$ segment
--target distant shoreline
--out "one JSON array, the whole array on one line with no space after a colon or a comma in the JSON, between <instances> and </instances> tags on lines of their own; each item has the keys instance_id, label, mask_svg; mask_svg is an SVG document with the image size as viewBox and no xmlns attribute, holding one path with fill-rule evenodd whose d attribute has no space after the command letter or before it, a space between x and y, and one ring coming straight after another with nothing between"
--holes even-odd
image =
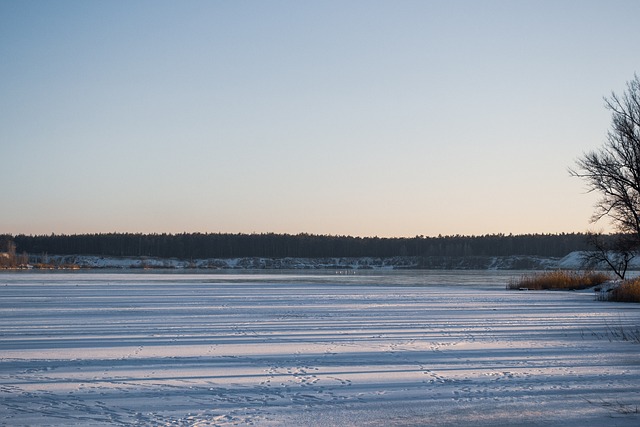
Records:
<instances>
[{"instance_id":1,"label":"distant shoreline","mask_svg":"<svg viewBox=\"0 0 640 427\"><path fill-rule=\"evenodd\" d=\"M28 262L22 265L2 268L2 270L78 270L101 269L138 270L325 270L431 270L548 270L561 269L578 270L582 268L581 257L583 253L578 251L561 258L532 256L448 256L414 257L410 256L382 257L337 257L305 258L287 257L279 258L257 257L196 259L189 260L174 258L144 257L118 257L87 255L31 255ZM631 269L640 270L640 263L631 265Z\"/></svg>"}]
</instances>

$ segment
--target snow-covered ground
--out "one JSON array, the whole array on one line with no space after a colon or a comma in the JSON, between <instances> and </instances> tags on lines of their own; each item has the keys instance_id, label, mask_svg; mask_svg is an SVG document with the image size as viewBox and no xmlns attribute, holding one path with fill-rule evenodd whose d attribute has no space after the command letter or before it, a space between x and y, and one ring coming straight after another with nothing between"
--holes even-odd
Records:
<instances>
[{"instance_id":1,"label":"snow-covered ground","mask_svg":"<svg viewBox=\"0 0 640 427\"><path fill-rule=\"evenodd\" d=\"M81 268L104 269L195 269L274 270L338 270L342 269L361 270L379 270L417 268L425 269L488 270L542 270L565 269L583 269L585 252L575 251L562 258L545 257L522 255L498 256L469 256L453 257L441 256L419 257L402 256L390 257L346 257L324 258L268 258L260 257L238 258L186 259L142 257L115 257L88 255L32 255L29 260L34 264L44 264L58 266L76 266ZM640 256L632 260L629 266L629 270L640 270ZM599 267L606 271L607 266L603 264Z\"/></svg>"},{"instance_id":2,"label":"snow-covered ground","mask_svg":"<svg viewBox=\"0 0 640 427\"><path fill-rule=\"evenodd\" d=\"M414 257L400 257L378 258L367 257L353 258L272 258L255 257L241 258L220 258L187 260L171 258L135 257L117 257L81 255L46 256L46 262L55 265L73 265L81 268L122 269L139 269L143 268L154 269L227 269L245 270L262 269L360 269L389 269L407 267L416 267L419 258ZM33 263L42 262L41 256L33 256Z\"/></svg>"},{"instance_id":3,"label":"snow-covered ground","mask_svg":"<svg viewBox=\"0 0 640 427\"><path fill-rule=\"evenodd\" d=\"M412 268L435 269L465 269L512 270L516 269L539 270L557 269L561 266L568 269L582 269L581 253L573 253L564 258L549 258L534 256L489 256L449 257L443 256L421 257L398 256L394 257L345 257L323 258L267 258L261 257L196 259L190 260L171 258L133 257L115 257L88 255L58 255L52 256L32 255L29 260L34 264L42 264L57 266L74 266L82 268L103 269L196 269L284 270L338 270L342 269L363 270L371 269L378 270Z\"/></svg>"},{"instance_id":4,"label":"snow-covered ground","mask_svg":"<svg viewBox=\"0 0 640 427\"><path fill-rule=\"evenodd\" d=\"M587 292L521 292L504 290L510 272L378 272L350 274L276 274L14 273L0 273L0 424L5 425L177 425L452 426L463 425L486 426L638 426L640 422L640 344L631 339L640 326L640 305L598 302Z\"/></svg>"}]
</instances>

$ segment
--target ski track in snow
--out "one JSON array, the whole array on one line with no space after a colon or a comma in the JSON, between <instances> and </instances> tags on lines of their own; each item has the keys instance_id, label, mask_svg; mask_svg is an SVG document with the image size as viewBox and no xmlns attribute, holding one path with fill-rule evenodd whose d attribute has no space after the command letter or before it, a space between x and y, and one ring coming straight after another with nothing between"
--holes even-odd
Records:
<instances>
[{"instance_id":1,"label":"ski track in snow","mask_svg":"<svg viewBox=\"0 0 640 427\"><path fill-rule=\"evenodd\" d=\"M488 425L589 425L634 426L640 424L640 343L621 340L617 331L636 332L640 324L640 305L596 302L589 293L505 291L499 277L494 286L407 286L414 274L416 283L424 283L425 272L405 273L403 285L395 284L392 273L357 279L315 275L214 275L208 274L0 273L0 425L14 426L29 425L166 425L170 426L289 425L416 425L450 426L463 424ZM457 272L463 282L467 273Z\"/></svg>"}]
</instances>

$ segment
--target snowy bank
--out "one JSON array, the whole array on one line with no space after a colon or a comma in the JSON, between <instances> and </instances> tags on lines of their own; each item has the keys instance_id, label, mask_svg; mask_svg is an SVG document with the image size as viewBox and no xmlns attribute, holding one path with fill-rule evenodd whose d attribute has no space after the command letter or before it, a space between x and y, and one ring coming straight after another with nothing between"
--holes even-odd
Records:
<instances>
[{"instance_id":1,"label":"snowy bank","mask_svg":"<svg viewBox=\"0 0 640 427\"><path fill-rule=\"evenodd\" d=\"M57 267L62 266L79 268L108 269L210 269L223 270L227 269L242 270L347 270L382 269L387 270L404 269L451 270L550 270L559 269L578 270L583 269L585 252L575 251L562 258L544 257L525 255L499 256L438 256L416 257L403 256L391 257L346 257L324 258L273 258L261 257L196 259L190 260L171 258L137 257L114 257L90 255L74 255L30 256L30 262L34 265L41 265ZM629 270L640 270L640 258L632 260ZM607 270L606 265L601 265L602 269Z\"/></svg>"},{"instance_id":2,"label":"snowy bank","mask_svg":"<svg viewBox=\"0 0 640 427\"><path fill-rule=\"evenodd\" d=\"M562 269L580 269L584 268L585 260L586 256L588 256L589 252L583 251L574 251L566 256L559 260L557 268ZM629 270L640 270L640 257L636 257L631 260L628 267ZM608 266L604 263L600 263L602 264L597 266L597 269L608 270Z\"/></svg>"},{"instance_id":3,"label":"snowy bank","mask_svg":"<svg viewBox=\"0 0 640 427\"><path fill-rule=\"evenodd\" d=\"M546 270L558 268L561 259L531 256L506 256L500 257L480 256L458 257L435 256L425 257L358 257L314 258L268 258L264 257L195 259L189 260L170 258L136 257L112 257L89 255L60 255L56 256L32 256L30 260L33 265L62 266L78 268L107 269L214 269L263 270L384 270L407 269L452 270Z\"/></svg>"}]
</instances>

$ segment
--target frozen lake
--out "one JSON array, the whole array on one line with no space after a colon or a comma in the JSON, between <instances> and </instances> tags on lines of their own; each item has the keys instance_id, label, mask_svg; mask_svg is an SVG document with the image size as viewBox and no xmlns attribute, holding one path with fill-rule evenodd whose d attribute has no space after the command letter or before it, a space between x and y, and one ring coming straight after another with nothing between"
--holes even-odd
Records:
<instances>
[{"instance_id":1,"label":"frozen lake","mask_svg":"<svg viewBox=\"0 0 640 427\"><path fill-rule=\"evenodd\" d=\"M592 293L505 291L505 284L515 272L372 272L353 275L326 273L213 274L207 273L0 273L0 425L158 425L221 426L234 425L403 426L506 425L529 426L636 426L640 424L640 343L623 338L640 330L640 305L596 302Z\"/></svg>"}]
</instances>

